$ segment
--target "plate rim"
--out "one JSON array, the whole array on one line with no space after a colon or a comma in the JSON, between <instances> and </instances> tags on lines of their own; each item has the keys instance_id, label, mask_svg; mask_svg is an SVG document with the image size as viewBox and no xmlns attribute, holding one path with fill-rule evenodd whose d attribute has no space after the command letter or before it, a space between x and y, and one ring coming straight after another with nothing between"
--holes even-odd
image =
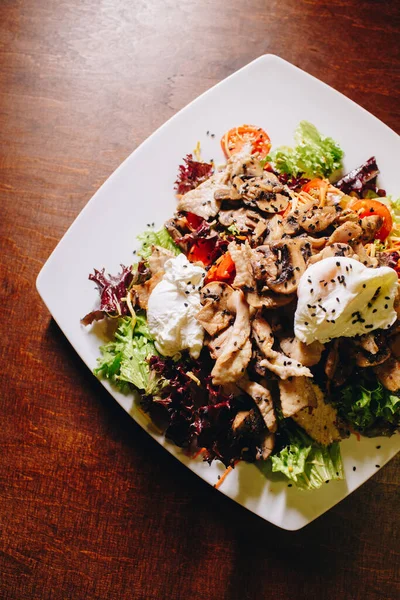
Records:
<instances>
[{"instance_id":1,"label":"plate rim","mask_svg":"<svg viewBox=\"0 0 400 600\"><path fill-rule=\"evenodd\" d=\"M163 123L126 156L118 166L103 182L86 203L57 243L40 270L36 278L36 289L51 316L57 324L72 347L87 368L92 372L81 352L74 344L57 317L55 317L48 301L46 290L46 273L56 259L60 247L67 242L72 230L77 223L85 217L86 213L95 202L97 197L105 187L112 185L119 173L134 154L149 144L180 115L191 109L194 104L204 97L213 92L228 80L235 77L257 63L277 63L285 68L289 68L301 73L302 77L310 78L336 96L342 102L344 100L366 116L375 120L380 128L384 127L389 135L399 138L397 133L374 115L338 90L304 70L275 54L268 53L261 55L235 71L200 94L179 110ZM284 523L284 521L278 523L265 517L228 494L223 488L216 490L237 504L273 525L287 531L297 531L305 527L337 505L370 479L372 474L358 483L352 490L347 492L345 496L312 518L306 517L301 524L293 526ZM170 454L207 484L213 487L201 474L192 469L189 465L184 463L169 445L163 445L160 440L144 428L147 433ZM138 425L143 428L142 424L136 419L135 415L125 409L113 394L108 383L100 380L103 386L113 398ZM398 451L394 455L383 461L380 468L397 455Z\"/></svg>"}]
</instances>

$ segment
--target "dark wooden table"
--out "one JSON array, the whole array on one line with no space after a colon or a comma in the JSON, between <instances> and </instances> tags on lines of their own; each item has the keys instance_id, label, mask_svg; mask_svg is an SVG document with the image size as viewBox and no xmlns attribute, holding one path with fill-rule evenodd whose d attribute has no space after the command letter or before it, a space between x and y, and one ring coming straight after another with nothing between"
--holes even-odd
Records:
<instances>
[{"instance_id":1,"label":"dark wooden table","mask_svg":"<svg viewBox=\"0 0 400 600\"><path fill-rule=\"evenodd\" d=\"M394 599L399 597L399 459L394 459L362 488L304 530L293 533L282 531L249 513L202 482L155 443L121 409L84 366L53 321L35 291L35 279L44 261L94 192L128 154L156 128L193 98L260 54L274 52L334 86L399 132L399 5L397 1L256 0L215 2L200 0L0 0L0 312L0 410L0 599L50 599L236 600L251 599Z\"/></svg>"}]
</instances>

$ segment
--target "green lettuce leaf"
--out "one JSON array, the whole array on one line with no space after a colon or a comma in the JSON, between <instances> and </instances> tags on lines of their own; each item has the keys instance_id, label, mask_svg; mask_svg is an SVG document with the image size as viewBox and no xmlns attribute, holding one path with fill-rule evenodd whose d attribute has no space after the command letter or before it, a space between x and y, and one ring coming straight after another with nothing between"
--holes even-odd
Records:
<instances>
[{"instance_id":1,"label":"green lettuce leaf","mask_svg":"<svg viewBox=\"0 0 400 600\"><path fill-rule=\"evenodd\" d=\"M354 428L359 431L364 433L371 429L375 430L381 426L384 434L389 426L394 429L400 425L400 397L386 390L382 385L375 377L367 379L365 375L359 374L357 381L345 386L340 392L339 398L335 402L339 415L343 418Z\"/></svg>"},{"instance_id":2,"label":"green lettuce leaf","mask_svg":"<svg viewBox=\"0 0 400 600\"><path fill-rule=\"evenodd\" d=\"M271 153L267 159L273 162L276 170L296 177L304 173L306 177L328 177L334 172L342 167L342 160L344 153L336 142L331 137L323 137L318 131L315 126L306 121L301 121L295 132L295 139L296 145L294 148L285 146L280 147Z\"/></svg>"},{"instance_id":3,"label":"green lettuce leaf","mask_svg":"<svg viewBox=\"0 0 400 600\"><path fill-rule=\"evenodd\" d=\"M113 340L100 348L101 355L98 359L98 366L93 373L98 377L104 377L120 388L124 392L129 391L130 384L148 394L152 393L155 385L154 376L146 360L149 356L157 354L155 347L149 332L146 319L143 314L139 314L134 317L124 317L119 319L117 328Z\"/></svg>"},{"instance_id":4,"label":"green lettuce leaf","mask_svg":"<svg viewBox=\"0 0 400 600\"><path fill-rule=\"evenodd\" d=\"M344 479L344 475L339 443L334 443L327 447L321 445L313 440L301 430L298 428L289 433L289 443L278 453L271 457L272 469L273 472L281 472L301 489L308 490L319 488L323 483L332 480Z\"/></svg>"},{"instance_id":5,"label":"green lettuce leaf","mask_svg":"<svg viewBox=\"0 0 400 600\"><path fill-rule=\"evenodd\" d=\"M141 247L137 253L144 259L147 259L151 254L151 249L153 245L160 246L171 251L176 255L180 254L181 251L167 231L164 227L158 231L148 230L137 236L137 238L141 245Z\"/></svg>"},{"instance_id":6,"label":"green lettuce leaf","mask_svg":"<svg viewBox=\"0 0 400 600\"><path fill-rule=\"evenodd\" d=\"M240 231L235 223L234 223L227 227L227 229L231 234L235 236L240 235Z\"/></svg>"}]
</instances>

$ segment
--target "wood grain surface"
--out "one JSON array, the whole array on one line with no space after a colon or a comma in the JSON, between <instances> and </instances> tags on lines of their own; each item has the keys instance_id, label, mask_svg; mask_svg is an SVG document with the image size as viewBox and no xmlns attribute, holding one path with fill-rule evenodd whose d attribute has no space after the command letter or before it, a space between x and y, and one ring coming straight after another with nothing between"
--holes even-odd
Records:
<instances>
[{"instance_id":1,"label":"wood grain surface","mask_svg":"<svg viewBox=\"0 0 400 600\"><path fill-rule=\"evenodd\" d=\"M49 599L166 600L323 599L399 599L399 458L393 460L372 479L335 508L299 532L284 532L252 515L201 481L162 449L128 417L87 370L50 317L35 290L35 278L54 247L101 183L152 131L199 94L261 54L275 52L339 90L400 132L399 87L399 1L315 0L224 0L218 3L207 0L0 0L0 356L0 596L1 600Z\"/></svg>"}]
</instances>

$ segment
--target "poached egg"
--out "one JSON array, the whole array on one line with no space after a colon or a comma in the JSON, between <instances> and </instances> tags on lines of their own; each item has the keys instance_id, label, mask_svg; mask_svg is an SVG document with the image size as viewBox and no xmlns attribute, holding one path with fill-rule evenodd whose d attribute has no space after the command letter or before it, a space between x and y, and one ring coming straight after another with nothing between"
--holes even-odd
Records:
<instances>
[{"instance_id":1,"label":"poached egg","mask_svg":"<svg viewBox=\"0 0 400 600\"><path fill-rule=\"evenodd\" d=\"M155 341L156 350L165 356L173 356L183 350L188 349L192 358L198 358L203 345L204 332L203 328L195 318L201 307L200 300L200 292L206 272L202 267L190 263L183 253L166 261L164 267L165 273L161 281L157 284L149 297L147 315L149 330Z\"/></svg>"},{"instance_id":2,"label":"poached egg","mask_svg":"<svg viewBox=\"0 0 400 600\"><path fill-rule=\"evenodd\" d=\"M298 296L298 303L295 315L295 336L307 345L317 340L323 344L336 337L351 337L368 333L376 329L390 327L398 317L393 307L398 289L398 277L396 272L389 267L369 268L355 259L344 257L328 257L308 267L300 279L297 292Z\"/></svg>"}]
</instances>

